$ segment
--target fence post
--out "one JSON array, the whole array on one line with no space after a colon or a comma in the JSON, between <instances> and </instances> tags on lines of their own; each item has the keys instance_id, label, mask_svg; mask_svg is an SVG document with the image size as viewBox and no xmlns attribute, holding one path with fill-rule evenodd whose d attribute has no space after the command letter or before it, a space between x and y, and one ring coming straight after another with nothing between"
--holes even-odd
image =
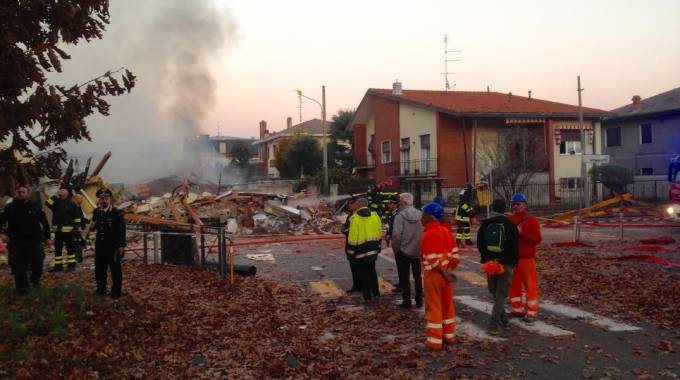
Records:
<instances>
[{"instance_id":1,"label":"fence post","mask_svg":"<svg viewBox=\"0 0 680 380\"><path fill-rule=\"evenodd\" d=\"M201 262L201 269L204 270L205 268L205 236L202 231L200 237Z\"/></svg>"},{"instance_id":2,"label":"fence post","mask_svg":"<svg viewBox=\"0 0 680 380\"><path fill-rule=\"evenodd\" d=\"M224 275L224 271L223 252L223 247L222 243L223 235L223 229L221 226L218 230L217 242L218 248L218 271L221 277L222 276Z\"/></svg>"},{"instance_id":3,"label":"fence post","mask_svg":"<svg viewBox=\"0 0 680 380\"><path fill-rule=\"evenodd\" d=\"M624 234L623 215L624 215L621 211L619 214L619 219L620 235L620 239L622 242L624 238Z\"/></svg>"},{"instance_id":4,"label":"fence post","mask_svg":"<svg viewBox=\"0 0 680 380\"><path fill-rule=\"evenodd\" d=\"M159 262L159 258L160 238L160 231L155 231L153 234L153 256L154 258L153 263L156 264Z\"/></svg>"},{"instance_id":5,"label":"fence post","mask_svg":"<svg viewBox=\"0 0 680 380\"><path fill-rule=\"evenodd\" d=\"M578 216L575 216L574 219L574 242L579 242L580 240L580 230L579 223L580 221Z\"/></svg>"},{"instance_id":6,"label":"fence post","mask_svg":"<svg viewBox=\"0 0 680 380\"><path fill-rule=\"evenodd\" d=\"M143 232L143 253L144 263L147 264L148 264L148 242L147 240L148 236L147 232Z\"/></svg>"}]
</instances>

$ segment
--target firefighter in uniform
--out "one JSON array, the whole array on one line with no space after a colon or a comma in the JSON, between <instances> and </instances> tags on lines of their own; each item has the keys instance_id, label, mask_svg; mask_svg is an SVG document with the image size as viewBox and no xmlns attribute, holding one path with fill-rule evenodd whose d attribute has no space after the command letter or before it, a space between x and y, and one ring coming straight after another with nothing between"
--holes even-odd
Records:
<instances>
[{"instance_id":1,"label":"firefighter in uniform","mask_svg":"<svg viewBox=\"0 0 680 380\"><path fill-rule=\"evenodd\" d=\"M349 231L348 231L346 251L351 258L358 266L363 297L365 301L370 301L373 296L380 296L379 292L377 274L375 268L375 263L380 252L380 243L382 235L381 226L381 222L376 212L369 210L367 198L359 198L353 204L354 212L350 218Z\"/></svg>"},{"instance_id":2,"label":"firefighter in uniform","mask_svg":"<svg viewBox=\"0 0 680 380\"><path fill-rule=\"evenodd\" d=\"M430 203L423 208L422 222L424 229L421 241L421 246L424 274L424 281L426 304L426 340L425 345L433 349L441 349L444 343L452 344L456 342L455 333L455 311L453 301L453 289L452 280L449 273L458 266L458 261L455 257L456 253L454 239L441 226L439 221L443 216L443 210L438 203Z\"/></svg>"},{"instance_id":3,"label":"firefighter in uniform","mask_svg":"<svg viewBox=\"0 0 680 380\"><path fill-rule=\"evenodd\" d=\"M63 264L67 264L67 271L74 271L76 264L76 256L75 235L80 233L80 229L82 221L77 206L69 197L70 193L68 189L63 188L58 191L58 196L49 198L45 203L47 207L53 212L52 223L52 231L54 235L54 268L50 271L63 271ZM64 244L66 246L67 258L62 257Z\"/></svg>"},{"instance_id":4,"label":"firefighter in uniform","mask_svg":"<svg viewBox=\"0 0 680 380\"><path fill-rule=\"evenodd\" d=\"M83 260L83 252L86 246L86 241L83 236L83 231L77 231L74 235L75 246L76 256L76 261L80 264ZM82 209L83 196L79 194L75 194L73 199L76 204L79 217L81 221L81 226L86 226L90 221L86 218Z\"/></svg>"},{"instance_id":5,"label":"firefighter in uniform","mask_svg":"<svg viewBox=\"0 0 680 380\"><path fill-rule=\"evenodd\" d=\"M112 194L110 190L106 189L99 189L97 193L99 207L94 211L90 230L96 230L95 251L95 278L97 287L96 294L105 295L107 286L107 270L111 269L112 284L110 296L115 299L119 298L122 293L122 274L121 261L124 253L123 249L126 245L126 237L125 222L122 213L117 209L112 207Z\"/></svg>"},{"instance_id":6,"label":"firefighter in uniform","mask_svg":"<svg viewBox=\"0 0 680 380\"><path fill-rule=\"evenodd\" d=\"M385 224L389 223L389 220L392 214L388 205L396 199L398 205L398 192L394 188L391 180L387 180L379 185L378 191L381 204L380 208L381 212L379 214L383 223Z\"/></svg>"},{"instance_id":7,"label":"firefighter in uniform","mask_svg":"<svg viewBox=\"0 0 680 380\"><path fill-rule=\"evenodd\" d=\"M6 230L8 237L2 236L3 241L9 240L8 248L9 252L9 263L15 279L16 292L20 294L25 293L28 287L27 270L31 270L30 281L33 287L38 287L42 273L44 256L42 244L50 239L50 229L45 215L39 204L29 200L29 193L26 187L22 186L17 189L17 196L11 203L5 206L4 212L0 214L0 232L6 222L8 226Z\"/></svg>"},{"instance_id":8,"label":"firefighter in uniform","mask_svg":"<svg viewBox=\"0 0 680 380\"><path fill-rule=\"evenodd\" d=\"M456 235L456 240L459 245L464 241L466 245L473 245L471 237L471 219L474 214L473 203L474 190L472 184L466 184L464 189L459 194L459 202L455 212L455 218L457 226Z\"/></svg>"}]
</instances>

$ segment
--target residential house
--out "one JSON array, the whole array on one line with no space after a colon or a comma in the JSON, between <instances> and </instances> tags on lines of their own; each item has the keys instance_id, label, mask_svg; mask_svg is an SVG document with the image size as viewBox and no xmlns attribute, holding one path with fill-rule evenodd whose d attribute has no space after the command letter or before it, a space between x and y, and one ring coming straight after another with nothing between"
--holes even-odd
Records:
<instances>
[{"instance_id":1,"label":"residential house","mask_svg":"<svg viewBox=\"0 0 680 380\"><path fill-rule=\"evenodd\" d=\"M563 188L579 188L581 146L577 106L533 98L530 91L527 97L494 92L403 90L397 81L391 89L369 89L364 96L350 125L354 129L356 163L355 170L358 177L375 178L378 183L391 177L403 191L422 192L424 200L431 199L444 188L459 187L468 182L477 182L490 170L482 159L482 149L498 139L499 132L506 128L520 125L539 137L543 144L534 148L538 152L543 152L548 156L542 181L556 183ZM583 107L584 126L587 133L586 154L601 152L600 121L607 111ZM555 200L555 187L551 187L549 198Z\"/></svg>"},{"instance_id":2,"label":"residential house","mask_svg":"<svg viewBox=\"0 0 680 380\"><path fill-rule=\"evenodd\" d=\"M210 136L209 139L216 152L221 156L230 160L233 158L232 153L233 148L241 144L247 147L250 153L251 161L258 158L258 149L252 144L256 140L253 138L246 138L227 136L218 135L216 136Z\"/></svg>"},{"instance_id":3,"label":"residential house","mask_svg":"<svg viewBox=\"0 0 680 380\"><path fill-rule=\"evenodd\" d=\"M312 136L318 139L320 146L323 141L323 127L322 120L318 119L312 119L292 126L292 120L289 116L286 121L286 128L279 132L269 132L266 121L261 121L259 126L260 130L260 139L251 143L258 148L259 160L263 163L263 169L265 176L272 178L279 178L279 173L276 167L275 162L276 156L284 141L293 137L300 136ZM329 127L328 120L325 128Z\"/></svg>"},{"instance_id":4,"label":"residential house","mask_svg":"<svg viewBox=\"0 0 680 380\"><path fill-rule=\"evenodd\" d=\"M668 91L643 100L639 95L632 96L632 103L610 111L610 116L604 119L603 123L602 138L605 143L604 148L604 153L610 155L610 163L630 168L634 170L636 176L651 176L666 175L671 157L680 154L680 87Z\"/></svg>"}]
</instances>

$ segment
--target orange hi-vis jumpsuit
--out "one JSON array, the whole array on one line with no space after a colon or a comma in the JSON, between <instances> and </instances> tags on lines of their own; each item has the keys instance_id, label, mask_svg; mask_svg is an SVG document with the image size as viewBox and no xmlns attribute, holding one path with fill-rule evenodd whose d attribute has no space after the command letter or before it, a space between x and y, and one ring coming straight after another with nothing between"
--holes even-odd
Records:
<instances>
[{"instance_id":1,"label":"orange hi-vis jumpsuit","mask_svg":"<svg viewBox=\"0 0 680 380\"><path fill-rule=\"evenodd\" d=\"M536 267L536 247L542 241L538 219L533 216L529 216L526 211L510 215L511 221L518 226L519 234L519 259L513 274L509 296L512 307L512 315L517 316L525 316L532 319L537 318L539 300L538 287L538 279ZM523 299L523 292L527 293L525 296L526 304Z\"/></svg>"},{"instance_id":2,"label":"orange hi-vis jumpsuit","mask_svg":"<svg viewBox=\"0 0 680 380\"><path fill-rule=\"evenodd\" d=\"M452 263L453 250L450 243L449 238L439 222L433 221L425 226L421 241L421 249L423 262L426 306L426 340L425 345L435 349L441 349L444 342L455 343L455 311L453 301L453 286L443 273ZM458 261L454 260L456 266Z\"/></svg>"}]
</instances>

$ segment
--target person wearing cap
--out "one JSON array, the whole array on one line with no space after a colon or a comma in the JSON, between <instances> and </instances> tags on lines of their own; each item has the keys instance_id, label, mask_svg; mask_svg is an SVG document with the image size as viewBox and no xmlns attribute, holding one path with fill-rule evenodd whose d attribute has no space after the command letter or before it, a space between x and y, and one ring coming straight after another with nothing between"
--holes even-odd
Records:
<instances>
[{"instance_id":1,"label":"person wearing cap","mask_svg":"<svg viewBox=\"0 0 680 380\"><path fill-rule=\"evenodd\" d=\"M70 197L70 190L63 188L58 191L58 195L50 198L46 200L45 204L52 212L52 231L54 235L54 265L51 271L54 272L63 270L63 263L67 264L67 271L74 271L77 262L76 257L76 246L75 237L76 233L80 233L82 222L77 206ZM67 256L63 257L63 248L65 244Z\"/></svg>"},{"instance_id":2,"label":"person wearing cap","mask_svg":"<svg viewBox=\"0 0 680 380\"><path fill-rule=\"evenodd\" d=\"M505 215L506 203L504 199L495 199L492 203L491 207L493 214L490 218L483 220L478 231L476 242L481 258L482 267L487 273L487 280L488 290L494 298L494 304L491 315L491 321L489 329L489 333L493 335L503 335L505 330L509 328L508 320L505 310L505 304L509 295L510 282L514 268L518 260L518 241L519 237L516 225Z\"/></svg>"},{"instance_id":3,"label":"person wearing cap","mask_svg":"<svg viewBox=\"0 0 680 380\"><path fill-rule=\"evenodd\" d=\"M529 214L527 208L527 197L521 193L515 193L511 199L511 205L513 212L510 216L511 221L516 225L519 233L518 254L518 261L512 277L509 295L512 308L511 317L522 317L528 324L536 321L539 301L538 286L538 277L536 267L536 255L537 247L542 241L540 226L537 218ZM522 297L526 292L525 303Z\"/></svg>"},{"instance_id":4,"label":"person wearing cap","mask_svg":"<svg viewBox=\"0 0 680 380\"><path fill-rule=\"evenodd\" d=\"M359 198L352 204L355 211L350 218L349 233L348 231L346 252L350 256L350 260L355 260L358 265L361 286L364 300L369 301L375 296L379 296L378 281L375 265L380 249L380 244L382 236L382 225L379 215L374 211L370 211L368 207L368 200L365 198Z\"/></svg>"},{"instance_id":5,"label":"person wearing cap","mask_svg":"<svg viewBox=\"0 0 680 380\"><path fill-rule=\"evenodd\" d=\"M471 237L471 219L474 215L474 210L472 205L474 193L473 185L468 183L463 190L460 191L459 196L459 205L456 207L455 218L457 224L456 237L457 243L461 245L464 240L466 245L473 245Z\"/></svg>"},{"instance_id":6,"label":"person wearing cap","mask_svg":"<svg viewBox=\"0 0 680 380\"><path fill-rule=\"evenodd\" d=\"M399 280L403 301L400 305L401 308L412 308L410 278L410 273L413 274L415 285L415 304L417 308L421 308L423 304L423 296L421 270L421 243L422 229L421 222L422 212L413 206L413 195L409 193L403 193L399 195L399 211L394 219L394 228L392 234L392 247L397 261Z\"/></svg>"},{"instance_id":7,"label":"person wearing cap","mask_svg":"<svg viewBox=\"0 0 680 380\"><path fill-rule=\"evenodd\" d=\"M8 243L9 262L15 281L15 289L18 294L25 294L28 288L27 271L31 271L30 282L34 288L39 286L43 268L44 255L43 244L50 240L50 228L45 215L39 203L30 200L28 187L20 186L17 190L16 196L11 203L7 204L0 216L0 239ZM7 228L3 229L6 222Z\"/></svg>"},{"instance_id":8,"label":"person wearing cap","mask_svg":"<svg viewBox=\"0 0 680 380\"><path fill-rule=\"evenodd\" d=\"M107 272L110 268L112 280L112 284L110 296L115 299L119 298L122 294L122 272L121 261L124 253L123 249L126 245L126 232L125 221L121 212L112 206L112 192L108 189L101 189L97 191L98 204L98 208L94 211L90 230L96 231L95 250L95 268L96 294L101 295L105 295L107 286Z\"/></svg>"},{"instance_id":9,"label":"person wearing cap","mask_svg":"<svg viewBox=\"0 0 680 380\"><path fill-rule=\"evenodd\" d=\"M453 286L448 272L455 267L455 263L451 264L451 252L448 251L446 234L440 225L439 221L443 216L443 209L438 203L429 203L422 210L421 222L424 227L421 240L421 251L423 263L426 305L426 346L436 350L443 348L444 343L455 344L455 311L453 301Z\"/></svg>"}]
</instances>

